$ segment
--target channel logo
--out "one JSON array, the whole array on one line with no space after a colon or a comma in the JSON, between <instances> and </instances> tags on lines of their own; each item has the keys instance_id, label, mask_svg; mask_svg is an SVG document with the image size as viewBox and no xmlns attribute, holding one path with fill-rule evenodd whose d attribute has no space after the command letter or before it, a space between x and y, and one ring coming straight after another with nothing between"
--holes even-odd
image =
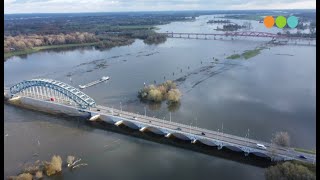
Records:
<instances>
[{"instance_id":1,"label":"channel logo","mask_svg":"<svg viewBox=\"0 0 320 180\"><path fill-rule=\"evenodd\" d=\"M295 16L290 16L287 18L283 16L279 16L275 19L274 20L273 16L266 16L264 19L264 25L268 28L272 28L275 23L277 27L281 29L285 27L287 25L291 28L295 28L298 24L298 18Z\"/></svg>"}]
</instances>

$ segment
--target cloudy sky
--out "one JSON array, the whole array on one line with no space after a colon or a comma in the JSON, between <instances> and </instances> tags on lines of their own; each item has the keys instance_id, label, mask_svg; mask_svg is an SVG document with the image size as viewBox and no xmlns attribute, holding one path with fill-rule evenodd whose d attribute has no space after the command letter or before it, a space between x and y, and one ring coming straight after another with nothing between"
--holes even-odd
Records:
<instances>
[{"instance_id":1,"label":"cloudy sky","mask_svg":"<svg viewBox=\"0 0 320 180\"><path fill-rule=\"evenodd\" d=\"M4 14L19 13L55 13L78 12L108 12L131 11L153 11L176 10L229 10L233 9L237 10L248 9L316 9L316 0L4 0Z\"/></svg>"}]
</instances>

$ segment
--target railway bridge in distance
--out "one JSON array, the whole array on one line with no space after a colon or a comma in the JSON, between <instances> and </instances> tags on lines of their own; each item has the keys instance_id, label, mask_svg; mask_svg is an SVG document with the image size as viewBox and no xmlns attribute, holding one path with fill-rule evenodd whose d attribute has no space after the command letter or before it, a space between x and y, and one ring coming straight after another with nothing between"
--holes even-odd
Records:
<instances>
[{"instance_id":1,"label":"railway bridge in distance","mask_svg":"<svg viewBox=\"0 0 320 180\"><path fill-rule=\"evenodd\" d=\"M316 38L312 38L300 36L292 36L284 34L278 34L265 32L251 31L228 31L224 33L208 33L186 32L169 32L159 33L165 35L170 38L176 38L193 39L218 40L229 37L232 39L241 37L242 38L254 38L267 39L273 41L277 40L280 41L289 41L293 44L297 44L314 45L316 44Z\"/></svg>"},{"instance_id":2,"label":"railway bridge in distance","mask_svg":"<svg viewBox=\"0 0 320 180\"><path fill-rule=\"evenodd\" d=\"M39 102L44 102L55 107L67 108L90 114L88 118L89 121L101 120L114 125L117 126L123 125L138 131L143 132L148 131L168 138L173 137L192 143L200 143L220 149L225 148L237 152L243 152L244 156L248 156L249 154L253 154L257 156L271 159L273 161L278 161L295 160L313 163L315 163L316 155L306 153L298 152L291 148L277 146L269 143L225 133L184 124L142 115L120 110L105 106L97 105L93 99L78 89L60 81L49 79L33 79L31 80L26 80L4 89L4 95L9 103L24 98ZM257 146L257 144L264 144L264 148ZM301 155L305 157L302 160Z\"/></svg>"}]
</instances>

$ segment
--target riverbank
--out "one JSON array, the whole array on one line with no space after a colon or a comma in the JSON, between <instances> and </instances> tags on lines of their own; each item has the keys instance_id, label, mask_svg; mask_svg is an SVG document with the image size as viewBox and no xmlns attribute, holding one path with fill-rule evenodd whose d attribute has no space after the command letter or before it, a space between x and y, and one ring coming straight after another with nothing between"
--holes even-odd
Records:
<instances>
[{"instance_id":1,"label":"riverbank","mask_svg":"<svg viewBox=\"0 0 320 180\"><path fill-rule=\"evenodd\" d=\"M80 47L89 46L98 45L99 42L95 42L91 43L84 43L70 44L54 45L48 46L44 46L34 47L30 49L28 49L17 51L5 52L4 55L4 60L8 59L9 58L14 56L25 55L37 52L44 50L56 49L60 49L76 47Z\"/></svg>"},{"instance_id":2,"label":"riverbank","mask_svg":"<svg viewBox=\"0 0 320 180\"><path fill-rule=\"evenodd\" d=\"M310 150L299 148L294 148L295 151L306 153L311 154L316 154L316 150Z\"/></svg>"},{"instance_id":3,"label":"riverbank","mask_svg":"<svg viewBox=\"0 0 320 180\"><path fill-rule=\"evenodd\" d=\"M10 37L5 41L6 47L4 53L4 60L14 56L18 56L25 55L37 52L43 50L58 49L77 48L75 47L93 46L99 49L109 49L115 47L129 45L133 43L136 39L140 39L144 41L144 43L151 45L152 44L159 44L165 42L167 39L166 35L160 34L152 30L145 30L144 28L140 30L128 31L129 32L119 34L117 33L95 35L86 32L82 34L89 34L90 38L85 41L80 39L81 33L76 32L74 36L77 36L74 38L78 38L71 42L63 39L65 37L70 37L70 34L55 35L43 36L35 36L44 40L35 39L34 36L22 36ZM37 41L35 40L41 41L42 44L35 46L35 44L31 44L28 48L20 49L15 49L16 45L20 43L27 44L22 41L30 42ZM61 44L49 45L46 39L51 38L51 41L58 42L60 37L64 41L59 43Z\"/></svg>"}]
</instances>

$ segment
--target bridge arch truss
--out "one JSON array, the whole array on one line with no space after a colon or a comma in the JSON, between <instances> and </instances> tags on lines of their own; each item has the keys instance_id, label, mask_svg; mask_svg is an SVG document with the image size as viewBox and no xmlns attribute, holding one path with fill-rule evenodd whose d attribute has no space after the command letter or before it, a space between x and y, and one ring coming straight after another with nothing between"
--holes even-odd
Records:
<instances>
[{"instance_id":1,"label":"bridge arch truss","mask_svg":"<svg viewBox=\"0 0 320 180\"><path fill-rule=\"evenodd\" d=\"M44 99L45 98L49 98L53 97L59 102L65 103L68 105L74 105L79 107L83 109L86 109L92 107L96 107L96 104L94 100L90 97L78 89L67 84L59 81L48 79L34 79L30 80L26 80L16 84L10 87L10 91L11 95L15 95L22 94L29 96L36 97Z\"/></svg>"}]
</instances>

